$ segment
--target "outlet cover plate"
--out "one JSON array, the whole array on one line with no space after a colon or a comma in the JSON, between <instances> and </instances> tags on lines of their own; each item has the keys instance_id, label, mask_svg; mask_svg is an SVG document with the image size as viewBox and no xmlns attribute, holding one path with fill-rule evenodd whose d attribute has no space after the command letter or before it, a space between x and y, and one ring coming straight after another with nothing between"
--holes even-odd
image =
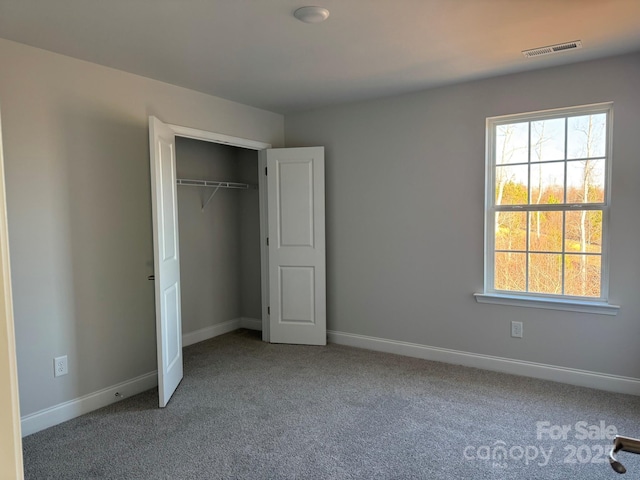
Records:
<instances>
[{"instance_id":1,"label":"outlet cover plate","mask_svg":"<svg viewBox=\"0 0 640 480\"><path fill-rule=\"evenodd\" d=\"M512 321L511 324L511 337L516 338L523 338L523 322L516 321Z\"/></svg>"},{"instance_id":2,"label":"outlet cover plate","mask_svg":"<svg viewBox=\"0 0 640 480\"><path fill-rule=\"evenodd\" d=\"M54 377L64 376L68 374L68 365L67 356L54 357Z\"/></svg>"}]
</instances>

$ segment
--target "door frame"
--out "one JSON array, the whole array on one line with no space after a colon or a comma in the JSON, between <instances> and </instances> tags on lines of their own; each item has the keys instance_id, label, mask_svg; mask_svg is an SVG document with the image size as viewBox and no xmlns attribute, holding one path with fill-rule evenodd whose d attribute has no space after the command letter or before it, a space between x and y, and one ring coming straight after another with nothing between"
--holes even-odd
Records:
<instances>
[{"instance_id":1,"label":"door frame","mask_svg":"<svg viewBox=\"0 0 640 480\"><path fill-rule=\"evenodd\" d=\"M260 220L261 266L261 295L262 307L261 312L262 334L262 341L270 342L270 326L268 313L269 299L268 268L268 249L266 241L268 234L267 182L266 176L261 173L266 170L266 156L262 151L272 148L271 144L264 142L208 131L167 123L165 124L174 132L175 136L248 149L258 151L258 177Z\"/></svg>"},{"instance_id":2,"label":"door frame","mask_svg":"<svg viewBox=\"0 0 640 480\"><path fill-rule=\"evenodd\" d=\"M21 425L19 398L16 350L10 267L9 242L7 216L2 136L0 127L0 291L0 378L4 391L0 396L0 449L3 453L3 460L0 464L0 477L22 479L24 474L23 467Z\"/></svg>"}]
</instances>

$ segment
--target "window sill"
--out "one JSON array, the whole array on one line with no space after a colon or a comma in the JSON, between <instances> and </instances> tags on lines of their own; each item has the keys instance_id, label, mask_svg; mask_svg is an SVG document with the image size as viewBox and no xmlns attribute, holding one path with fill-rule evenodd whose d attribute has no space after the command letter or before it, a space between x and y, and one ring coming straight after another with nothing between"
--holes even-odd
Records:
<instances>
[{"instance_id":1,"label":"window sill","mask_svg":"<svg viewBox=\"0 0 640 480\"><path fill-rule=\"evenodd\" d=\"M496 304L566 311L615 316L621 307L603 302L587 301L538 297L529 297L514 295L491 293L475 293L474 296L478 303Z\"/></svg>"}]
</instances>

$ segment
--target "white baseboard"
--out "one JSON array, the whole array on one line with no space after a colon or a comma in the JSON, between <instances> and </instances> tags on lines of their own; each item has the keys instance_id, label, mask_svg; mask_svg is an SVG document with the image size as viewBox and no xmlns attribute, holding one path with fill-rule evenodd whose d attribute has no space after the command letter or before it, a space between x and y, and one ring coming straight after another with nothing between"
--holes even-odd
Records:
<instances>
[{"instance_id":1,"label":"white baseboard","mask_svg":"<svg viewBox=\"0 0 640 480\"><path fill-rule=\"evenodd\" d=\"M21 428L23 437L53 426L111 404L123 399L158 386L157 371L155 371L81 397L39 411L21 418ZM260 320L242 317L195 331L183 335L183 346L187 346L242 328L261 330L262 326Z\"/></svg>"},{"instance_id":2,"label":"white baseboard","mask_svg":"<svg viewBox=\"0 0 640 480\"><path fill-rule=\"evenodd\" d=\"M153 371L135 378L69 401L39 411L22 417L21 421L22 437L26 436L106 406L131 396L148 390L157 386L157 371Z\"/></svg>"},{"instance_id":3,"label":"white baseboard","mask_svg":"<svg viewBox=\"0 0 640 480\"><path fill-rule=\"evenodd\" d=\"M262 329L262 320L253 318L242 317L241 319L240 317L240 327L243 328L252 330L261 331Z\"/></svg>"},{"instance_id":4,"label":"white baseboard","mask_svg":"<svg viewBox=\"0 0 640 480\"><path fill-rule=\"evenodd\" d=\"M328 340L333 343L442 362L530 377L627 394L640 395L640 379L517 360L448 349L328 330ZM22 437L26 436L145 391L157 386L157 371L153 371L130 380L22 417L21 421ZM210 327L183 335L183 345L187 346L241 328L261 330L261 320L242 317Z\"/></svg>"},{"instance_id":5,"label":"white baseboard","mask_svg":"<svg viewBox=\"0 0 640 480\"><path fill-rule=\"evenodd\" d=\"M640 395L640 379L550 365L454 350L411 343L334 331L327 331L329 342L355 347L459 365L553 381L625 394Z\"/></svg>"},{"instance_id":6,"label":"white baseboard","mask_svg":"<svg viewBox=\"0 0 640 480\"><path fill-rule=\"evenodd\" d=\"M183 347L184 347L210 339L223 334L231 332L240 328L244 328L254 330L262 330L262 321L258 319L245 317L240 317L238 318L208 327L192 332L187 333L182 335Z\"/></svg>"},{"instance_id":7,"label":"white baseboard","mask_svg":"<svg viewBox=\"0 0 640 480\"><path fill-rule=\"evenodd\" d=\"M183 334L182 338L183 346L184 347L207 340L226 333L236 330L241 327L241 318L234 319L189 333Z\"/></svg>"}]
</instances>

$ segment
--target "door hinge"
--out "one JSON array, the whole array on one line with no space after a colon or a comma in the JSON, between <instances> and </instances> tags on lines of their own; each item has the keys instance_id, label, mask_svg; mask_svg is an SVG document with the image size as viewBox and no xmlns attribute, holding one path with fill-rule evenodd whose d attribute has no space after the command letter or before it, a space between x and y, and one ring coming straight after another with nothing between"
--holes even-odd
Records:
<instances>
[{"instance_id":1,"label":"door hinge","mask_svg":"<svg viewBox=\"0 0 640 480\"><path fill-rule=\"evenodd\" d=\"M265 176L269 175L267 173L267 168L269 167L265 167Z\"/></svg>"},{"instance_id":2,"label":"door hinge","mask_svg":"<svg viewBox=\"0 0 640 480\"><path fill-rule=\"evenodd\" d=\"M268 315L270 315L270 305L269 307L268 305L267 310Z\"/></svg>"},{"instance_id":3,"label":"door hinge","mask_svg":"<svg viewBox=\"0 0 640 480\"><path fill-rule=\"evenodd\" d=\"M269 246L269 237L267 237L266 240L266 245Z\"/></svg>"}]
</instances>

